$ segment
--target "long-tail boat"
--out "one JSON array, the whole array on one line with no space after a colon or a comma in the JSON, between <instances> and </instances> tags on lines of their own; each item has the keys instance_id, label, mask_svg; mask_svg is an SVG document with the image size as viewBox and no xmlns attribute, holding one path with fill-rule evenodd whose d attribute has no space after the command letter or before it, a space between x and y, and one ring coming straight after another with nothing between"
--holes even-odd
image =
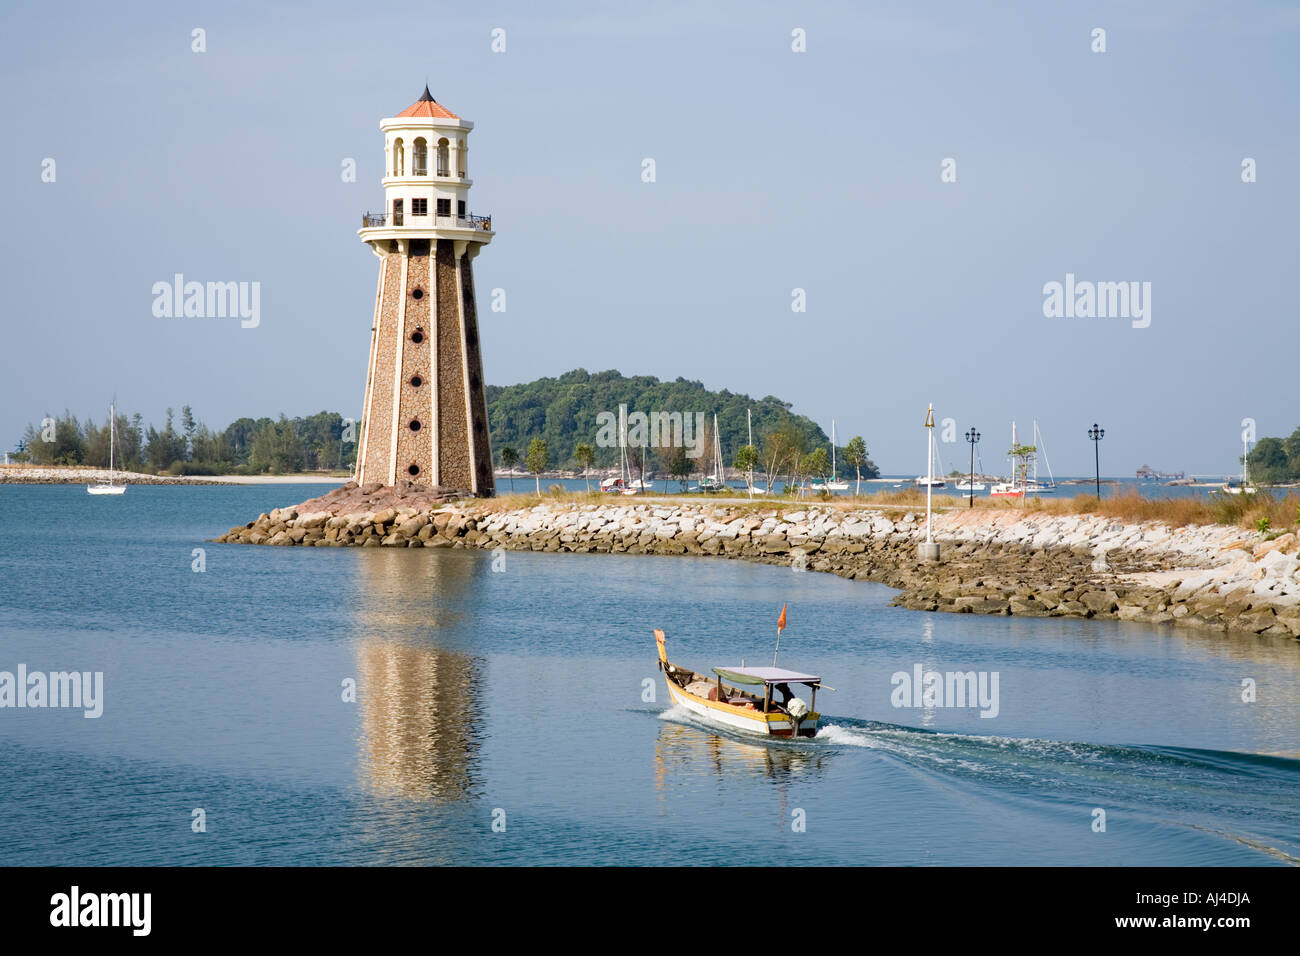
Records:
<instances>
[{"instance_id":1,"label":"long-tail boat","mask_svg":"<svg viewBox=\"0 0 1300 956\"><path fill-rule=\"evenodd\" d=\"M654 632L657 645L660 669L664 672L671 701L696 715L740 731L759 735L781 737L815 737L820 716L815 710L817 690L823 685L820 677L776 667L715 667L711 677L670 662L667 657L665 632L657 628ZM802 685L810 689L810 701L806 702L794 693L791 685Z\"/></svg>"}]
</instances>

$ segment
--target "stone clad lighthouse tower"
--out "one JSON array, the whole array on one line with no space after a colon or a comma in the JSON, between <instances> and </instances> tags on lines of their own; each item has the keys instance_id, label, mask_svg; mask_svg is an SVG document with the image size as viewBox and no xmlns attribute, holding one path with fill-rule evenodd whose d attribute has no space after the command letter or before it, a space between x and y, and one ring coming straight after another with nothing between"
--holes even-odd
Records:
<instances>
[{"instance_id":1,"label":"stone clad lighthouse tower","mask_svg":"<svg viewBox=\"0 0 1300 956\"><path fill-rule=\"evenodd\" d=\"M467 140L473 125L436 102L427 87L418 101L394 117L380 120L385 139L384 212L365 214L359 236L381 260L377 290L356 475L357 483L390 485L401 479L491 496L494 485L471 260L493 237L491 218L471 215L468 208L469 174Z\"/></svg>"}]
</instances>

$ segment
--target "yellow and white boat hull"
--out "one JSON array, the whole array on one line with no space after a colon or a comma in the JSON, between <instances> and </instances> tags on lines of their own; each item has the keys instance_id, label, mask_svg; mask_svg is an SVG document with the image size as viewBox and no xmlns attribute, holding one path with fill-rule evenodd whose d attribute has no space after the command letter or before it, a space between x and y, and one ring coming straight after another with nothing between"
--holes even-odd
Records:
<instances>
[{"instance_id":1,"label":"yellow and white boat hull","mask_svg":"<svg viewBox=\"0 0 1300 956\"><path fill-rule=\"evenodd\" d=\"M767 736L792 737L792 724L788 715L778 712L763 714L761 709L709 700L690 694L668 677L666 681L671 701L697 716L743 732ZM816 713L809 713L799 722L799 737L815 736L820 715Z\"/></svg>"}]
</instances>

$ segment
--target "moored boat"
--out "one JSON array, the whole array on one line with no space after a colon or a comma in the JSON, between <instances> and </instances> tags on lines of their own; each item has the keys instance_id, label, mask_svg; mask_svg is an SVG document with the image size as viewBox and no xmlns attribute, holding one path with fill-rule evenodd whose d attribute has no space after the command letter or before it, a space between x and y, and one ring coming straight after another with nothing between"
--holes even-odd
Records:
<instances>
[{"instance_id":1,"label":"moored boat","mask_svg":"<svg viewBox=\"0 0 1300 956\"><path fill-rule=\"evenodd\" d=\"M1235 495L1248 495L1256 493L1256 488L1250 483L1248 473L1249 444L1248 433L1243 431L1242 476L1240 480L1226 479L1224 483L1217 491L1222 494Z\"/></svg>"},{"instance_id":2,"label":"moored boat","mask_svg":"<svg viewBox=\"0 0 1300 956\"><path fill-rule=\"evenodd\" d=\"M725 476L725 466L723 462L716 412L713 417L713 474L701 477L697 485L690 490L697 493L716 493L730 490L726 483Z\"/></svg>"},{"instance_id":3,"label":"moored boat","mask_svg":"<svg viewBox=\"0 0 1300 956\"><path fill-rule=\"evenodd\" d=\"M1227 479L1221 488L1215 490L1220 493L1233 495L1256 494L1256 488L1250 485L1241 483L1233 479Z\"/></svg>"},{"instance_id":4,"label":"moored boat","mask_svg":"<svg viewBox=\"0 0 1300 956\"><path fill-rule=\"evenodd\" d=\"M831 474L828 480L811 483L808 487L813 491L822 492L847 491L849 487L848 481L837 478L836 445L837 441L835 420L833 418L832 423L831 452Z\"/></svg>"},{"instance_id":5,"label":"moored boat","mask_svg":"<svg viewBox=\"0 0 1300 956\"><path fill-rule=\"evenodd\" d=\"M654 631L657 645L660 669L664 672L670 699L695 715L739 731L765 736L786 737L815 737L820 716L814 709L817 689L822 686L821 677L775 667L715 667L711 677L670 662L666 653L666 638L662 628ZM790 685L803 685L811 689L811 702L805 702L793 693ZM784 699L779 702L775 699L778 694Z\"/></svg>"},{"instance_id":6,"label":"moored boat","mask_svg":"<svg viewBox=\"0 0 1300 956\"><path fill-rule=\"evenodd\" d=\"M119 484L114 481L115 468L114 451L116 442L115 425L115 403L110 403L110 456L109 473L106 478L100 478L93 484L87 484L87 493L94 495L123 495L126 489L125 484Z\"/></svg>"}]
</instances>

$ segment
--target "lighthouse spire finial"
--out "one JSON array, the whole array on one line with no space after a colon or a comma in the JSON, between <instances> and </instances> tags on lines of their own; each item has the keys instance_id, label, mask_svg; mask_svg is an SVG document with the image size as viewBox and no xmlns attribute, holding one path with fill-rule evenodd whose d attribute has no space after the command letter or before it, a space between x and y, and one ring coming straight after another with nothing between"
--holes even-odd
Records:
<instances>
[{"instance_id":1,"label":"lighthouse spire finial","mask_svg":"<svg viewBox=\"0 0 1300 956\"><path fill-rule=\"evenodd\" d=\"M426 79L426 82L423 93L417 102L436 102L431 94Z\"/></svg>"}]
</instances>

